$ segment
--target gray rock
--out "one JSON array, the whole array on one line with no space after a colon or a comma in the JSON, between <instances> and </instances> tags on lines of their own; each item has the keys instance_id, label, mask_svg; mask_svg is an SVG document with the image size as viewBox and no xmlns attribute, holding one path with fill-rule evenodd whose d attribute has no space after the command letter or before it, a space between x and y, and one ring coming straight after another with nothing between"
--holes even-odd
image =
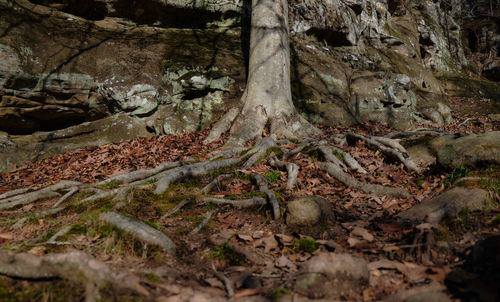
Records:
<instances>
[{"instance_id":1,"label":"gray rock","mask_svg":"<svg viewBox=\"0 0 500 302\"><path fill-rule=\"evenodd\" d=\"M322 214L321 208L317 201L320 197L310 196L300 197L291 201L287 205L286 218L286 222L288 225L303 226L311 226L316 224L320 221Z\"/></svg>"},{"instance_id":2,"label":"gray rock","mask_svg":"<svg viewBox=\"0 0 500 302\"><path fill-rule=\"evenodd\" d=\"M121 113L100 120L84 123L61 130L46 132L37 132L31 135L15 136L8 136L0 133L0 172L6 172L27 162L40 160L64 152L87 146L94 146L125 141L131 138L152 135L146 129L144 123L140 120Z\"/></svg>"},{"instance_id":3,"label":"gray rock","mask_svg":"<svg viewBox=\"0 0 500 302\"><path fill-rule=\"evenodd\" d=\"M441 194L428 201L419 204L399 214L398 216L403 219L421 221L425 219L432 223L439 223L443 218L447 217L454 218L458 212L466 208L470 210L482 210L488 207L491 203L488 191L480 189L468 189L461 187L456 187Z\"/></svg>"},{"instance_id":4,"label":"gray rock","mask_svg":"<svg viewBox=\"0 0 500 302\"><path fill-rule=\"evenodd\" d=\"M446 287L436 281L429 284L413 287L409 289L402 289L382 301L388 302L446 302L451 300L446 293Z\"/></svg>"},{"instance_id":5,"label":"gray rock","mask_svg":"<svg viewBox=\"0 0 500 302\"><path fill-rule=\"evenodd\" d=\"M367 265L364 259L350 254L320 253L302 265L299 271L295 284L295 288L298 292L311 298L319 298L328 297L331 299L337 299L343 297L348 299L357 300L361 287L367 284L369 275Z\"/></svg>"},{"instance_id":6,"label":"gray rock","mask_svg":"<svg viewBox=\"0 0 500 302\"><path fill-rule=\"evenodd\" d=\"M499 82L500 82L500 58L497 58L491 62L487 64L483 67L482 74L488 79L492 81Z\"/></svg>"},{"instance_id":7,"label":"gray rock","mask_svg":"<svg viewBox=\"0 0 500 302\"><path fill-rule=\"evenodd\" d=\"M471 134L461 137L455 139L453 136L446 136L432 142L433 147L437 152L437 161L442 166L451 169L457 168L463 165L471 167L475 167L481 164L500 164L500 131L495 131L478 134Z\"/></svg>"}]
</instances>

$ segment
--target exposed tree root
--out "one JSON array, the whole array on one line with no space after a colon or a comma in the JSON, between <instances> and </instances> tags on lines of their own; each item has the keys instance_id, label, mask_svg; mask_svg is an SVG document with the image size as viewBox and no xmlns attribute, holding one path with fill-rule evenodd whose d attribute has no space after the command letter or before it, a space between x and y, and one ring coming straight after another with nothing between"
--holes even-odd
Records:
<instances>
[{"instance_id":1,"label":"exposed tree root","mask_svg":"<svg viewBox=\"0 0 500 302\"><path fill-rule=\"evenodd\" d=\"M153 228L142 222L119 214L114 212L107 212L101 214L99 218L104 221L118 228L131 234L144 242L160 246L162 249L171 254L175 254L176 248L175 243L163 233Z\"/></svg>"},{"instance_id":2,"label":"exposed tree root","mask_svg":"<svg viewBox=\"0 0 500 302\"><path fill-rule=\"evenodd\" d=\"M61 196L57 191L81 185L82 184L78 182L66 181L61 182L45 188L31 192L25 193L19 193L0 200L0 210L14 207L31 203L41 199L52 198Z\"/></svg>"},{"instance_id":3,"label":"exposed tree root","mask_svg":"<svg viewBox=\"0 0 500 302\"><path fill-rule=\"evenodd\" d=\"M255 174L251 174L259 188L261 192L265 193L267 197L268 201L271 205L274 219L279 219L281 215L280 214L280 210L279 203L276 196L272 190L270 190L268 184L266 180L262 175L253 173Z\"/></svg>"},{"instance_id":4,"label":"exposed tree root","mask_svg":"<svg viewBox=\"0 0 500 302\"><path fill-rule=\"evenodd\" d=\"M183 178L188 177L195 177L202 176L211 172L218 169L226 168L230 166L234 165L240 162L240 158L232 158L223 160L215 161L202 162L189 165L172 169L161 173L156 175L158 179L155 192L156 194L160 194L164 193L172 182L177 181Z\"/></svg>"},{"instance_id":5,"label":"exposed tree root","mask_svg":"<svg viewBox=\"0 0 500 302\"><path fill-rule=\"evenodd\" d=\"M287 180L287 189L291 190L292 189L293 189L296 183L298 174L299 168L296 164L292 163L288 163L278 160L278 158L272 152L269 159L269 163L270 165L279 169L284 169L286 170L288 175Z\"/></svg>"},{"instance_id":6,"label":"exposed tree root","mask_svg":"<svg viewBox=\"0 0 500 302\"><path fill-rule=\"evenodd\" d=\"M232 298L234 295L234 291L232 283L230 279L225 276L222 272L218 272L213 262L212 261L211 266L212 270L217 278L222 281L225 287L227 292L228 298Z\"/></svg>"},{"instance_id":7,"label":"exposed tree root","mask_svg":"<svg viewBox=\"0 0 500 302\"><path fill-rule=\"evenodd\" d=\"M203 194L207 194L211 192L216 186L220 186L220 183L223 179L228 178L232 175L228 174L223 174L221 175L220 175L203 188L202 189L200 192Z\"/></svg>"},{"instance_id":8,"label":"exposed tree root","mask_svg":"<svg viewBox=\"0 0 500 302\"><path fill-rule=\"evenodd\" d=\"M403 163L407 169L411 171L420 172L419 168L413 161L409 156L404 147L402 146L396 141L392 139L384 137L378 137L368 138L358 134L352 133L347 133L347 140L360 140L366 142L369 147L377 149L381 151L385 154Z\"/></svg>"},{"instance_id":9,"label":"exposed tree root","mask_svg":"<svg viewBox=\"0 0 500 302\"><path fill-rule=\"evenodd\" d=\"M387 187L379 185L371 184L364 183L357 180L344 172L341 168L334 164L329 162L327 162L322 164L322 167L332 176L343 183L356 189L369 194L373 194L377 196L388 196L396 198L407 198L411 195L405 190L400 188Z\"/></svg>"},{"instance_id":10,"label":"exposed tree root","mask_svg":"<svg viewBox=\"0 0 500 302\"><path fill-rule=\"evenodd\" d=\"M204 227L207 225L210 220L212 216L216 211L217 210L212 210L208 212L207 213L204 219L196 228L191 231L191 235L196 234Z\"/></svg>"},{"instance_id":11,"label":"exposed tree root","mask_svg":"<svg viewBox=\"0 0 500 302\"><path fill-rule=\"evenodd\" d=\"M0 274L15 278L30 279L52 279L57 278L69 280L78 283L83 283L86 287L86 302L95 301L101 298L99 290L108 287L124 290L131 291L146 297L149 296L149 292L141 285L138 277L124 272L117 273L113 271L105 264L80 251L70 251L65 253L55 254L50 254L44 257L39 257L25 253L16 253L1 250L0 253Z\"/></svg>"},{"instance_id":12,"label":"exposed tree root","mask_svg":"<svg viewBox=\"0 0 500 302\"><path fill-rule=\"evenodd\" d=\"M204 202L209 202L217 204L228 204L238 208L242 208L258 206L263 206L267 204L266 200L263 198L259 197L255 197L247 199L239 200L233 200L221 198L206 197L201 200Z\"/></svg>"},{"instance_id":13,"label":"exposed tree root","mask_svg":"<svg viewBox=\"0 0 500 302\"><path fill-rule=\"evenodd\" d=\"M165 219L179 211L180 209L192 201L189 199L184 199L172 209L165 213L159 220L161 221Z\"/></svg>"}]
</instances>

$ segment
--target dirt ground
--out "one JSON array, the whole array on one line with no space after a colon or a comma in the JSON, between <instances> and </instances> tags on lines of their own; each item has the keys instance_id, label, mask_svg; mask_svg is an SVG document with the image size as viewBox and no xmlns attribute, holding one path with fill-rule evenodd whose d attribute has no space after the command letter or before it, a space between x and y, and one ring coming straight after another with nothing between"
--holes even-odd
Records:
<instances>
[{"instance_id":1,"label":"dirt ground","mask_svg":"<svg viewBox=\"0 0 500 302\"><path fill-rule=\"evenodd\" d=\"M337 146L352 155L367 170L369 174L352 174L360 181L403 188L410 192L410 197L405 199L378 197L349 188L326 173L319 165L316 157L297 153L287 160L299 166L297 185L293 190L286 188L287 173L274 169L265 159L248 169L229 168L172 184L166 192L160 195L153 194L154 180L132 189L125 203L108 199L101 199L80 203L92 193L80 192L66 200L59 211L50 211L59 198L48 199L0 212L0 247L4 250L41 256L73 250L83 251L116 271L131 273L139 277L147 295L107 288L100 289L100 301L223 301L227 299L227 286L217 273L224 272L235 292L233 299L244 301L305 301L309 298L329 298L319 293L316 297L300 292L295 283L304 262L321 253L347 253L361 257L368 263L369 277L366 283L345 291L338 299L353 301L404 300L405 295L433 292L435 288L443 288L448 299L468 301L499 301L500 239L500 167L490 166L474 170L446 171L434 166L420 173L408 172L401 163L391 161L382 154L369 149L364 143ZM200 160L208 158L210 152L222 146L224 138L210 145L202 145L205 132L186 133L179 137L165 136L138 139L123 143L76 150L21 167L14 171L0 176L0 193L20 188L38 187L64 180L72 180L90 183L105 179L109 175L153 167L162 162L193 158ZM202 188L221 175L227 175L210 191L210 196L237 200L255 197L265 197L250 177L250 172L265 176L276 196L284 214L288 202L300 196L318 196L326 199L333 210L333 216L312 226L300 227L287 225L284 219L274 220L271 209L264 205L243 209L204 202ZM464 211L436 227L422 229L422 223L411 223L397 218L399 213L429 199L454 186L457 178L464 176L484 177L492 181L469 181L464 186L488 190L496 203L485 211ZM0 301L81 301L89 297L83 284L62 279L28 280L0 276ZM500 121L487 116L492 100L475 101L465 98L450 98L454 122L439 129L452 132L475 133L500 130ZM104 222L99 218L101 213L117 209L123 215L136 218L167 235L177 246L176 254L170 254ZM325 141L337 133L353 132L369 135L384 135L395 130L375 124L363 124L355 127L322 128ZM167 217L163 215L181 203L186 205ZM55 239L55 234L67 225L69 230ZM201 222L206 222L198 233L192 232ZM109 183L103 190L116 188L119 184ZM293 143L285 146L291 150L298 146Z\"/></svg>"}]
</instances>

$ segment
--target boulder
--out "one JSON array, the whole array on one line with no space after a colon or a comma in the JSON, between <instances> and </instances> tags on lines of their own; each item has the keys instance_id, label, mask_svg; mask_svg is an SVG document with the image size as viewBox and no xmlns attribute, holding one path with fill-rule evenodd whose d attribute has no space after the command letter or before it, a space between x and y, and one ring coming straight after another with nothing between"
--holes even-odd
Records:
<instances>
[{"instance_id":1,"label":"boulder","mask_svg":"<svg viewBox=\"0 0 500 302\"><path fill-rule=\"evenodd\" d=\"M488 191L480 189L468 189L461 187L456 187L435 197L428 201L416 205L398 215L401 219L418 221L422 221L426 218L428 222L435 223L439 223L444 218L455 218L457 214L463 209L476 210L482 210L487 208L491 202Z\"/></svg>"},{"instance_id":2,"label":"boulder","mask_svg":"<svg viewBox=\"0 0 500 302\"><path fill-rule=\"evenodd\" d=\"M87 122L60 130L45 132L37 132L31 135L15 136L11 136L4 132L0 132L0 172L6 172L15 168L27 162L32 162L71 150L88 146L94 146L125 141L133 137L147 136L151 135L146 129L142 121L122 113L92 122Z\"/></svg>"},{"instance_id":3,"label":"boulder","mask_svg":"<svg viewBox=\"0 0 500 302\"><path fill-rule=\"evenodd\" d=\"M437 162L445 168L454 169L464 165L470 167L476 167L485 164L500 164L500 131L496 131L492 132L489 132L477 134L471 134L456 138L453 136L446 136L433 141L432 143L433 147L437 154Z\"/></svg>"},{"instance_id":4,"label":"boulder","mask_svg":"<svg viewBox=\"0 0 500 302\"><path fill-rule=\"evenodd\" d=\"M362 286L367 285L369 275L367 265L364 259L350 254L320 253L303 264L298 273L298 276L295 282L295 290L299 293L307 296L311 298L322 298L327 297L333 300L337 299L358 300Z\"/></svg>"},{"instance_id":5,"label":"boulder","mask_svg":"<svg viewBox=\"0 0 500 302\"><path fill-rule=\"evenodd\" d=\"M500 58L494 58L496 59L492 61L487 64L483 67L482 74L488 79L492 81L499 82L500 82Z\"/></svg>"}]
</instances>

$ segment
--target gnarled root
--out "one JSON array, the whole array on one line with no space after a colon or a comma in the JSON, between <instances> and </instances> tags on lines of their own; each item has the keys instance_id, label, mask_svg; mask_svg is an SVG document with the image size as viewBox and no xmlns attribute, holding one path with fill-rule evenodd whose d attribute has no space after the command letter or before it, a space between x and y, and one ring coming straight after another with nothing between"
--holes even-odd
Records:
<instances>
[{"instance_id":1,"label":"gnarled root","mask_svg":"<svg viewBox=\"0 0 500 302\"><path fill-rule=\"evenodd\" d=\"M380 150L384 154L403 163L407 169L411 171L420 172L420 168L415 164L407 152L405 148L396 141L392 139L385 137L375 137L369 138L358 134L352 133L347 133L347 139L353 141L361 140L367 143L368 147Z\"/></svg>"},{"instance_id":2,"label":"gnarled root","mask_svg":"<svg viewBox=\"0 0 500 302\"><path fill-rule=\"evenodd\" d=\"M59 278L68 280L79 283L83 282L86 287L86 301L95 301L100 298L99 290L104 288L110 286L116 289L128 290L146 297L149 296L149 292L140 283L139 278L131 274L123 272L118 273L111 270L106 264L91 257L85 253L78 251L70 251L65 253L51 254L44 257L39 257L25 253L14 253L10 251L0 251L0 274L15 278L30 279L50 279Z\"/></svg>"}]
</instances>

